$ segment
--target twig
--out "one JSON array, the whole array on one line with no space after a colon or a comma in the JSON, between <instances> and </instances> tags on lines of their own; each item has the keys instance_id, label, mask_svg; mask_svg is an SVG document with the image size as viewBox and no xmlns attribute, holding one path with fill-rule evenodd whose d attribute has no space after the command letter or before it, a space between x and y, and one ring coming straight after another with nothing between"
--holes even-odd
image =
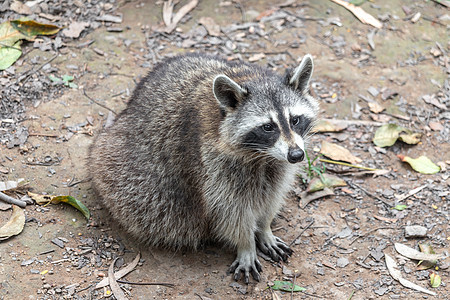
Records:
<instances>
[{"instance_id":1,"label":"twig","mask_svg":"<svg viewBox=\"0 0 450 300\"><path fill-rule=\"evenodd\" d=\"M393 204L386 201L377 196L372 193L368 191L364 188L360 186L355 183L351 183L350 181L346 181L348 185L352 187L353 188L358 188L364 192L367 195L381 202L387 206L389 207L393 207Z\"/></svg>"},{"instance_id":2,"label":"twig","mask_svg":"<svg viewBox=\"0 0 450 300\"><path fill-rule=\"evenodd\" d=\"M0 200L1 200L7 203L16 205L20 207L25 208L26 206L26 202L11 197L1 192L0 193Z\"/></svg>"},{"instance_id":3,"label":"twig","mask_svg":"<svg viewBox=\"0 0 450 300\"><path fill-rule=\"evenodd\" d=\"M55 249L49 249L51 250L44 251L37 254L38 255L43 255L51 253L55 251Z\"/></svg>"},{"instance_id":4,"label":"twig","mask_svg":"<svg viewBox=\"0 0 450 300\"><path fill-rule=\"evenodd\" d=\"M113 110L103 104L100 103L92 98L88 95L87 94L84 88L83 90L83 94L90 100L100 106L110 111L115 115L117 115L117 113Z\"/></svg>"},{"instance_id":5,"label":"twig","mask_svg":"<svg viewBox=\"0 0 450 300\"><path fill-rule=\"evenodd\" d=\"M419 187L412 190L407 193L402 195L397 198L398 201L402 201L415 194L419 192L425 188L428 187L428 184L426 184L424 185Z\"/></svg>"},{"instance_id":6,"label":"twig","mask_svg":"<svg viewBox=\"0 0 450 300\"><path fill-rule=\"evenodd\" d=\"M42 64L37 68L31 71L26 71L28 72L30 72L23 77L21 75L16 81L8 85L6 88L8 88L13 85L15 85L21 82L22 81L26 82L30 77L41 69L47 64L48 64L58 57L59 53L56 53L54 56Z\"/></svg>"},{"instance_id":7,"label":"twig","mask_svg":"<svg viewBox=\"0 0 450 300\"><path fill-rule=\"evenodd\" d=\"M143 282L131 282L123 280L116 280L117 282L125 284L136 285L159 285L168 287L173 288L175 287L175 284L167 283L161 283Z\"/></svg>"},{"instance_id":8,"label":"twig","mask_svg":"<svg viewBox=\"0 0 450 300\"><path fill-rule=\"evenodd\" d=\"M342 165L350 167L362 169L370 171L381 171L380 169L376 169L362 166L358 165L355 165L343 162L336 161L325 159L319 159L319 161L333 164Z\"/></svg>"},{"instance_id":9,"label":"twig","mask_svg":"<svg viewBox=\"0 0 450 300\"><path fill-rule=\"evenodd\" d=\"M379 227L372 229L365 233L356 237L353 241L349 243L349 246L353 244L355 241L361 237L367 236L368 235L375 231L382 229L395 229L392 227Z\"/></svg>"},{"instance_id":10,"label":"twig","mask_svg":"<svg viewBox=\"0 0 450 300\"><path fill-rule=\"evenodd\" d=\"M298 239L300 238L302 234L314 224L315 220L313 219L301 232L289 245L290 246Z\"/></svg>"},{"instance_id":11,"label":"twig","mask_svg":"<svg viewBox=\"0 0 450 300\"><path fill-rule=\"evenodd\" d=\"M29 136L36 136L51 137L56 138L59 136L54 134L38 133L29 133Z\"/></svg>"},{"instance_id":12,"label":"twig","mask_svg":"<svg viewBox=\"0 0 450 300\"><path fill-rule=\"evenodd\" d=\"M294 276L293 283L291 291L291 300L293 300L293 294L295 286L296 276L297 275L295 272Z\"/></svg>"}]
</instances>

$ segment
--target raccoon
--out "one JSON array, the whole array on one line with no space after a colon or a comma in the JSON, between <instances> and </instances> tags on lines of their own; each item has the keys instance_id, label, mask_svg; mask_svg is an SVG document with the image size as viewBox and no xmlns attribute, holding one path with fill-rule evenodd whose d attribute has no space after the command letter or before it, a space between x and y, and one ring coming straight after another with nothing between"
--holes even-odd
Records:
<instances>
[{"instance_id":1,"label":"raccoon","mask_svg":"<svg viewBox=\"0 0 450 300\"><path fill-rule=\"evenodd\" d=\"M293 252L285 242L273 235L270 227L295 179L297 164L304 159L305 141L318 113L318 103L309 93L309 84L313 69L312 55L305 55L298 67L281 76L268 69L238 61L233 62L220 58L199 54L188 54L167 59L155 67L137 86L126 108L121 112L113 125L99 134L90 149L89 166L93 187L112 216L131 236L149 246L164 247L176 250L183 248L196 248L205 241L221 242L237 250L237 257L228 270L238 281L243 273L246 284L251 276L259 282L262 267L257 257L256 247L276 261L286 260Z\"/></svg>"}]
</instances>

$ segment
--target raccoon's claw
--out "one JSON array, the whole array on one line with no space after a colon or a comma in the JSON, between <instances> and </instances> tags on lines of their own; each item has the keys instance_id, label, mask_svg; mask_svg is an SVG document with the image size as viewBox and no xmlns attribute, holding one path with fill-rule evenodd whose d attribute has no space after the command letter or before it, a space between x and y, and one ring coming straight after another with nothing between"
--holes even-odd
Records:
<instances>
[{"instance_id":1,"label":"raccoon's claw","mask_svg":"<svg viewBox=\"0 0 450 300\"><path fill-rule=\"evenodd\" d=\"M293 252L286 243L279 238L274 236L270 237L262 238L258 239L258 248L265 254L270 256L274 261L278 262L282 260L286 262Z\"/></svg>"},{"instance_id":2,"label":"raccoon's claw","mask_svg":"<svg viewBox=\"0 0 450 300\"><path fill-rule=\"evenodd\" d=\"M254 255L248 254L237 258L232 264L228 270L228 274L234 273L233 277L237 282L241 277L241 272L244 273L244 280L247 285L249 283L250 273L254 279L259 282L261 277L259 272L263 271L262 270L262 266L259 261L256 257L252 259Z\"/></svg>"}]
</instances>

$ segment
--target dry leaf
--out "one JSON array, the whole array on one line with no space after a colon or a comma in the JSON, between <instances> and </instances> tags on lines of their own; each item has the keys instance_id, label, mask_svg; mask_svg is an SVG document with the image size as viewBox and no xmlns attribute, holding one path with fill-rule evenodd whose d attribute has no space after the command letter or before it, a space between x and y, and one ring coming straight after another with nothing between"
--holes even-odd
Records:
<instances>
[{"instance_id":1,"label":"dry leaf","mask_svg":"<svg viewBox=\"0 0 450 300\"><path fill-rule=\"evenodd\" d=\"M170 33L174 30L181 19L188 13L197 6L198 2L198 0L193 0L188 3L179 9L178 11L171 19L170 25L166 27L165 31L167 32L165 33Z\"/></svg>"},{"instance_id":2,"label":"dry leaf","mask_svg":"<svg viewBox=\"0 0 450 300\"><path fill-rule=\"evenodd\" d=\"M418 260L424 260L431 261L440 259L445 258L445 255L441 254L429 254L418 251L412 248L400 243L395 243L394 246L397 252L406 257L411 259Z\"/></svg>"},{"instance_id":3,"label":"dry leaf","mask_svg":"<svg viewBox=\"0 0 450 300\"><path fill-rule=\"evenodd\" d=\"M430 121L428 125L432 130L437 131L442 131L444 128L444 126L439 122Z\"/></svg>"},{"instance_id":4,"label":"dry leaf","mask_svg":"<svg viewBox=\"0 0 450 300\"><path fill-rule=\"evenodd\" d=\"M336 160L348 162L353 164L362 162L363 161L359 158L353 155L350 151L343 147L333 143L330 143L326 141L322 141L322 143L320 153L334 160Z\"/></svg>"},{"instance_id":5,"label":"dry leaf","mask_svg":"<svg viewBox=\"0 0 450 300\"><path fill-rule=\"evenodd\" d=\"M127 300L126 296L125 295L118 284L115 278L114 273L114 267L116 260L117 262L118 257L116 257L111 264L108 270L108 274L109 284L113 293L113 294L117 300Z\"/></svg>"},{"instance_id":6,"label":"dry leaf","mask_svg":"<svg viewBox=\"0 0 450 300\"><path fill-rule=\"evenodd\" d=\"M328 120L321 119L323 120L319 120L315 125L312 130L314 132L338 132L342 131L347 128L347 125L343 123L331 122Z\"/></svg>"},{"instance_id":7,"label":"dry leaf","mask_svg":"<svg viewBox=\"0 0 450 300\"><path fill-rule=\"evenodd\" d=\"M265 58L265 54L263 53L257 53L259 54L255 54L250 57L249 56L249 61L252 62L258 61L264 58Z\"/></svg>"},{"instance_id":8,"label":"dry leaf","mask_svg":"<svg viewBox=\"0 0 450 300\"><path fill-rule=\"evenodd\" d=\"M9 221L4 225L0 228L0 240L4 240L9 238L10 237L18 234L21 233L24 227L25 221L25 215L24 210L19 207L15 205L13 205L13 210L12 215Z\"/></svg>"},{"instance_id":9,"label":"dry leaf","mask_svg":"<svg viewBox=\"0 0 450 300\"><path fill-rule=\"evenodd\" d=\"M389 255L385 253L385 257L386 265L389 271L389 272L394 279L400 282L403 286L431 295L436 296L436 293L428 290L417 285L407 280L402 277L397 265L397 264L394 259L389 256Z\"/></svg>"},{"instance_id":10,"label":"dry leaf","mask_svg":"<svg viewBox=\"0 0 450 300\"><path fill-rule=\"evenodd\" d=\"M90 26L90 24L86 22L72 22L68 27L61 32L67 37L72 38L78 38L83 30L88 27Z\"/></svg>"},{"instance_id":11,"label":"dry leaf","mask_svg":"<svg viewBox=\"0 0 450 300\"><path fill-rule=\"evenodd\" d=\"M355 15L362 23L371 25L379 29L383 28L382 27L382 23L371 15L366 12L360 7L354 5L343 0L330 0L344 7Z\"/></svg>"},{"instance_id":12,"label":"dry leaf","mask_svg":"<svg viewBox=\"0 0 450 300\"><path fill-rule=\"evenodd\" d=\"M301 198L299 204L301 208L305 208L311 201L328 196L333 195L334 195L334 193L331 189L327 188L317 192L311 193L305 192L307 191L302 192L300 196Z\"/></svg>"},{"instance_id":13,"label":"dry leaf","mask_svg":"<svg viewBox=\"0 0 450 300\"><path fill-rule=\"evenodd\" d=\"M140 259L140 254L139 252L133 262L131 263L127 266L114 273L114 277L116 280L121 278L133 270L137 265ZM109 284L109 279L106 277L95 286L95 289L97 289L108 286Z\"/></svg>"},{"instance_id":14,"label":"dry leaf","mask_svg":"<svg viewBox=\"0 0 450 300\"><path fill-rule=\"evenodd\" d=\"M369 102L368 104L370 111L372 111L374 113L378 113L382 112L385 108L376 102Z\"/></svg>"},{"instance_id":15,"label":"dry leaf","mask_svg":"<svg viewBox=\"0 0 450 300\"><path fill-rule=\"evenodd\" d=\"M164 1L163 6L163 20L166 26L167 27L171 26L173 10L174 5L172 0L168 0L170 1Z\"/></svg>"},{"instance_id":16,"label":"dry leaf","mask_svg":"<svg viewBox=\"0 0 450 300\"><path fill-rule=\"evenodd\" d=\"M210 17L202 17L201 19L200 17L199 23L205 27L208 32L209 35L212 36L220 36L220 27L219 25L215 23L214 19Z\"/></svg>"}]
</instances>

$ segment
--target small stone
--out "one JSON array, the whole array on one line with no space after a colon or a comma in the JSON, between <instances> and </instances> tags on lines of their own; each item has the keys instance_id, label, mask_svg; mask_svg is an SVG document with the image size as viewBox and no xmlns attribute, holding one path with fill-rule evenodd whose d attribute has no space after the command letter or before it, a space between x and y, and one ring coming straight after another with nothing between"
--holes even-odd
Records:
<instances>
[{"instance_id":1,"label":"small stone","mask_svg":"<svg viewBox=\"0 0 450 300\"><path fill-rule=\"evenodd\" d=\"M370 86L367 91L374 97L378 96L379 92L378 89L372 86Z\"/></svg>"},{"instance_id":2,"label":"small stone","mask_svg":"<svg viewBox=\"0 0 450 300\"><path fill-rule=\"evenodd\" d=\"M413 225L411 226L406 226L405 229L405 236L406 238L421 237L426 237L427 233L427 229L425 227L418 225Z\"/></svg>"},{"instance_id":3,"label":"small stone","mask_svg":"<svg viewBox=\"0 0 450 300\"><path fill-rule=\"evenodd\" d=\"M349 260L347 258L343 257L342 257L338 259L336 264L338 268L339 267L342 268L346 267L349 263Z\"/></svg>"}]
</instances>

